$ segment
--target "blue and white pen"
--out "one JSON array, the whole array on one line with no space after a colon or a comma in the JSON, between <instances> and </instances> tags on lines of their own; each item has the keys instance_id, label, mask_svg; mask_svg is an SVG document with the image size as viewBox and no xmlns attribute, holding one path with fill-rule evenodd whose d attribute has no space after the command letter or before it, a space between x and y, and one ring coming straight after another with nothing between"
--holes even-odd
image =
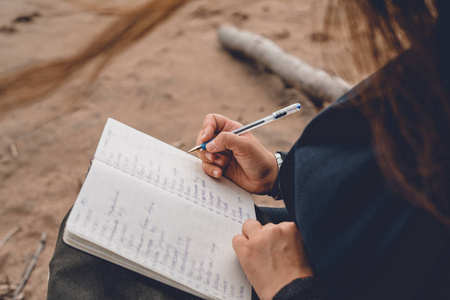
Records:
<instances>
[{"instance_id":1,"label":"blue and white pen","mask_svg":"<svg viewBox=\"0 0 450 300\"><path fill-rule=\"evenodd\" d=\"M298 102L285 108L279 110L265 117L235 130L231 132L237 135L243 134L254 129L278 119L301 110L301 106ZM206 144L214 139L208 141L196 146L187 152L188 153L205 150L206 148Z\"/></svg>"}]
</instances>

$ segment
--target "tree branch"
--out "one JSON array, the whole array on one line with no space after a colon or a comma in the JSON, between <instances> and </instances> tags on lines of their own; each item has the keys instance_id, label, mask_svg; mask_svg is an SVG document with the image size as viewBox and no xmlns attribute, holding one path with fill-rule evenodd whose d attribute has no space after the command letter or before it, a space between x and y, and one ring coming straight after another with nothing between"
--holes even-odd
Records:
<instances>
[{"instance_id":1,"label":"tree branch","mask_svg":"<svg viewBox=\"0 0 450 300\"><path fill-rule=\"evenodd\" d=\"M232 26L223 26L219 28L218 35L220 41L227 50L234 52L242 53L246 56L254 60L279 76L287 83L299 89L309 96L314 104L318 107L322 107L325 102L332 102L338 98L351 88L351 85L339 77L333 76L322 70L313 67L298 58L287 53L280 47L272 41L266 38L248 31L240 30Z\"/></svg>"}]
</instances>

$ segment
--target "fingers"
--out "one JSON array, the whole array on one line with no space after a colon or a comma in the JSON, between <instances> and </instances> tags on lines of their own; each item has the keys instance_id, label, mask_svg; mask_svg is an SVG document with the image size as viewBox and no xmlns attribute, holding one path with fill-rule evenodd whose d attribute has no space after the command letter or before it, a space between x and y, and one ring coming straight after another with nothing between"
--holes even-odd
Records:
<instances>
[{"instance_id":1,"label":"fingers","mask_svg":"<svg viewBox=\"0 0 450 300\"><path fill-rule=\"evenodd\" d=\"M268 237L272 235L278 236L285 235L291 235L289 236L299 235L299 233L295 223L293 222L282 222L278 224L269 223L265 225L263 225L258 221L254 219L248 219L243 223L242 230L242 235L248 239L257 234L264 232L264 236Z\"/></svg>"},{"instance_id":2,"label":"fingers","mask_svg":"<svg viewBox=\"0 0 450 300\"><path fill-rule=\"evenodd\" d=\"M261 230L262 226L260 222L254 219L249 219L245 221L242 227L242 233L245 237L249 238L252 234Z\"/></svg>"},{"instance_id":3,"label":"fingers","mask_svg":"<svg viewBox=\"0 0 450 300\"><path fill-rule=\"evenodd\" d=\"M241 234L239 234L235 236L234 237L232 240L232 246L234 250L238 257L238 258L241 257L243 250L244 252L244 247L243 247L248 241L248 239L243 235Z\"/></svg>"},{"instance_id":4,"label":"fingers","mask_svg":"<svg viewBox=\"0 0 450 300\"><path fill-rule=\"evenodd\" d=\"M216 178L220 178L227 167L231 158L228 155L216 153L215 154L207 152L208 151L200 151L202 152L198 153L198 157L203 161L202 166L205 173L212 177Z\"/></svg>"},{"instance_id":5,"label":"fingers","mask_svg":"<svg viewBox=\"0 0 450 300\"><path fill-rule=\"evenodd\" d=\"M234 237L232 241L232 245L234 250L238 257L239 258L246 255L246 251L248 251L249 237L259 232L262 228L263 227L260 222L254 219L248 219L243 223L242 228L242 234L239 234Z\"/></svg>"},{"instance_id":6,"label":"fingers","mask_svg":"<svg viewBox=\"0 0 450 300\"><path fill-rule=\"evenodd\" d=\"M214 134L224 131L229 132L241 127L243 124L231 120L221 115L215 114L207 114L204 119L202 129L199 134L198 139L198 143L202 143L211 140L214 136Z\"/></svg>"},{"instance_id":7,"label":"fingers","mask_svg":"<svg viewBox=\"0 0 450 300\"><path fill-rule=\"evenodd\" d=\"M221 115L213 114L209 114L205 116L203 124L203 128L198 134L197 138L196 145L198 145L211 140L218 133L222 131L232 131L242 126L242 124L231 120ZM200 151L196 154L202 161L215 164L221 167L225 166L229 162L229 157L225 156L221 156L215 155L206 151Z\"/></svg>"},{"instance_id":8,"label":"fingers","mask_svg":"<svg viewBox=\"0 0 450 300\"><path fill-rule=\"evenodd\" d=\"M262 226L257 220L248 220L243 224L242 233L235 236L232 241L232 245L238 259L246 275L260 299L272 299L279 290L297 278L311 276L315 276L308 259L305 248L301 242L301 236L294 223L290 222L285 222L278 224L269 224Z\"/></svg>"},{"instance_id":9,"label":"fingers","mask_svg":"<svg viewBox=\"0 0 450 300\"><path fill-rule=\"evenodd\" d=\"M213 138L215 132L220 132L222 127L224 127L218 124L216 119L213 114L209 114L205 116L200 137L200 142L205 142Z\"/></svg>"},{"instance_id":10,"label":"fingers","mask_svg":"<svg viewBox=\"0 0 450 300\"><path fill-rule=\"evenodd\" d=\"M253 219L249 219L242 225L242 233L235 236L232 241L232 245L235 251L238 256L248 254L248 251L260 251L263 246L274 241L279 241L288 240L295 243L296 248L303 247L300 234L294 222L284 222L277 224L270 223L263 225L258 221Z\"/></svg>"},{"instance_id":11,"label":"fingers","mask_svg":"<svg viewBox=\"0 0 450 300\"><path fill-rule=\"evenodd\" d=\"M216 165L222 168L222 171L227 166L230 160L230 156L225 154L214 153L210 153L206 151L205 150L205 155L207 158L210 154L211 158L211 161Z\"/></svg>"},{"instance_id":12,"label":"fingers","mask_svg":"<svg viewBox=\"0 0 450 300\"><path fill-rule=\"evenodd\" d=\"M220 178L223 174L223 172L221 168L213 164L205 162L203 162L202 165L204 172L208 175L215 178Z\"/></svg>"},{"instance_id":13,"label":"fingers","mask_svg":"<svg viewBox=\"0 0 450 300\"><path fill-rule=\"evenodd\" d=\"M221 152L226 150L230 150L234 152L239 152L243 150L248 148L250 142L242 136L239 136L230 132L222 132L216 136L213 140L206 145L206 150L212 153Z\"/></svg>"}]
</instances>

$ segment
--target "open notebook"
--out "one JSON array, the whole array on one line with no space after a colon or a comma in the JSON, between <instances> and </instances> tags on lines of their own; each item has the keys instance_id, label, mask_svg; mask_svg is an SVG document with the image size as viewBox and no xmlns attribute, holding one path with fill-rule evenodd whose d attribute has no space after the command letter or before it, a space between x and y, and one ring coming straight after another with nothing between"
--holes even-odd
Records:
<instances>
[{"instance_id":1,"label":"open notebook","mask_svg":"<svg viewBox=\"0 0 450 300\"><path fill-rule=\"evenodd\" d=\"M199 159L110 118L102 134L89 172L68 219L63 236L64 242L76 248L200 297L215 299L251 299L251 286L244 273L232 248L232 238L241 231L242 223L247 219L255 217L252 195L224 178L218 180L211 178L204 173Z\"/></svg>"}]
</instances>

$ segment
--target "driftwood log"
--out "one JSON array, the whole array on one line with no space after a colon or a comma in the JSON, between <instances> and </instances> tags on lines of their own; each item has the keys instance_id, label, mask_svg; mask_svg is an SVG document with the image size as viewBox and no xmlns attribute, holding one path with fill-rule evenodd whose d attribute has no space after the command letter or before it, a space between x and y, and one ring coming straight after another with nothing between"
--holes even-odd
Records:
<instances>
[{"instance_id":1,"label":"driftwood log","mask_svg":"<svg viewBox=\"0 0 450 300\"><path fill-rule=\"evenodd\" d=\"M305 93L317 107L321 107L327 102L332 102L338 98L351 88L351 85L339 77L331 75L323 70L315 68L296 57L287 53L279 46L271 40L259 35L231 26L226 25L220 27L218 33L218 37L224 48L232 52L240 53L251 59L278 75L283 81Z\"/></svg>"}]
</instances>

